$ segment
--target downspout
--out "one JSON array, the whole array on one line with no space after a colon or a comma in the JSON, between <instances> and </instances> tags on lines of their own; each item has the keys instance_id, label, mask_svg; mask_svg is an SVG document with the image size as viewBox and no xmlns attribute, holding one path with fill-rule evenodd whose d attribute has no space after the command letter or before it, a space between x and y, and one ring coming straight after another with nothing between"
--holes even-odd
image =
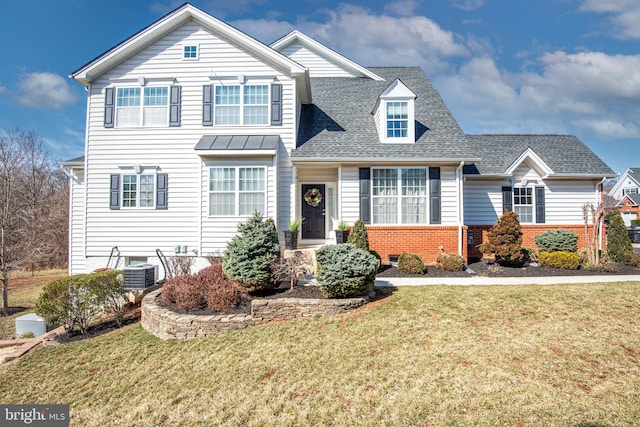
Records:
<instances>
[{"instance_id":1,"label":"downspout","mask_svg":"<svg viewBox=\"0 0 640 427\"><path fill-rule=\"evenodd\" d=\"M464 199L463 194L463 182L462 175L463 171L464 161L461 161L459 166L456 169L457 193L457 200L458 210L457 214L458 232L458 255L463 256L463 239L464 241L463 228L464 215L463 206Z\"/></svg>"}]
</instances>

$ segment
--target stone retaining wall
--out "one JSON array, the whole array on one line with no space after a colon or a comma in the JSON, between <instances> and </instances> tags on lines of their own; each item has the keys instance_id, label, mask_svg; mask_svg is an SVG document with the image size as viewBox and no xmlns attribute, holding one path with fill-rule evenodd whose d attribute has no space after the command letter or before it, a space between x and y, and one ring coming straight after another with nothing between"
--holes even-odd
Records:
<instances>
[{"instance_id":1,"label":"stone retaining wall","mask_svg":"<svg viewBox=\"0 0 640 427\"><path fill-rule=\"evenodd\" d=\"M224 331L243 328L276 320L291 320L296 318L340 314L354 309L369 301L368 297L341 299L307 299L291 298L269 299L256 299L252 301L250 314L191 315L178 313L158 305L156 301L161 290L157 290L146 295L142 300L141 315L141 323L144 329L162 339L185 339L210 336Z\"/></svg>"}]
</instances>

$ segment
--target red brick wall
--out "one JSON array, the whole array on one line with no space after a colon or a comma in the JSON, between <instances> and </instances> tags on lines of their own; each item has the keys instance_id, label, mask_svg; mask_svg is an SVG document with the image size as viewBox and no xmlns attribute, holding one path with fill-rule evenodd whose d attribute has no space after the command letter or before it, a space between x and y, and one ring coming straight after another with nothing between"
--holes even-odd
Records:
<instances>
[{"instance_id":1,"label":"red brick wall","mask_svg":"<svg viewBox=\"0 0 640 427\"><path fill-rule=\"evenodd\" d=\"M426 264L434 264L441 251L438 246L443 246L445 252L458 254L458 226L366 226L370 249L380 254L383 264L389 260L389 255L400 255L405 252L418 254ZM467 259L467 252L466 237L467 227L462 227L463 235L463 257Z\"/></svg>"},{"instance_id":2,"label":"red brick wall","mask_svg":"<svg viewBox=\"0 0 640 427\"><path fill-rule=\"evenodd\" d=\"M521 229L523 233L523 247L531 247L539 250L534 241L534 236L551 229L566 229L574 231L578 236L578 248L585 247L585 237L584 224L566 225L534 224L521 224ZM492 225L475 225L469 227L469 232L473 237L473 243L469 243L468 253L470 258L479 258L483 255L479 252L478 246L487 240L487 237ZM593 227L589 225L589 234L593 233Z\"/></svg>"}]
</instances>

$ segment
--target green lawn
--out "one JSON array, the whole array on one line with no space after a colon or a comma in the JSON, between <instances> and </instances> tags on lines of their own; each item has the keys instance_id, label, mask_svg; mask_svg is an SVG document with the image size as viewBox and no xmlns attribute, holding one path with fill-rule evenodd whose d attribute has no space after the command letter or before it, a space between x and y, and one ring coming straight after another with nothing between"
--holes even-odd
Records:
<instances>
[{"instance_id":1,"label":"green lawn","mask_svg":"<svg viewBox=\"0 0 640 427\"><path fill-rule=\"evenodd\" d=\"M135 425L204 426L221 425L263 425L534 426L640 426L640 282L551 286L435 287L399 288L389 297L345 316L276 323L227 333L212 338L187 341L160 341L135 324L96 338L57 347L42 348L13 364L0 368L0 403L69 403L73 426Z\"/></svg>"}]
</instances>

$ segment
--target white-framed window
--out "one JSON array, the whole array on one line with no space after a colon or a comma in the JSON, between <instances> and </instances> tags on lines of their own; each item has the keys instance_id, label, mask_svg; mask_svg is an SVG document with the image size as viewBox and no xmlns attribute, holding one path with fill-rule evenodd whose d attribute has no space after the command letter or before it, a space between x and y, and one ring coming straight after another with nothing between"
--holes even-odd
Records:
<instances>
[{"instance_id":1,"label":"white-framed window","mask_svg":"<svg viewBox=\"0 0 640 427\"><path fill-rule=\"evenodd\" d=\"M246 84L244 85L216 85L214 92L214 119L216 125L269 125L269 90L270 86L266 84Z\"/></svg>"},{"instance_id":2,"label":"white-framed window","mask_svg":"<svg viewBox=\"0 0 640 427\"><path fill-rule=\"evenodd\" d=\"M197 45L184 45L183 48L183 59L186 60L198 60L199 50Z\"/></svg>"},{"instance_id":3,"label":"white-framed window","mask_svg":"<svg viewBox=\"0 0 640 427\"><path fill-rule=\"evenodd\" d=\"M427 168L372 168L372 190L373 224L428 224L427 207L428 200L427 181Z\"/></svg>"},{"instance_id":4,"label":"white-framed window","mask_svg":"<svg viewBox=\"0 0 640 427\"><path fill-rule=\"evenodd\" d=\"M516 214L518 214L518 221L521 223L534 223L534 206L533 187L513 187L513 209Z\"/></svg>"},{"instance_id":5,"label":"white-framed window","mask_svg":"<svg viewBox=\"0 0 640 427\"><path fill-rule=\"evenodd\" d=\"M118 87L116 90L116 127L163 126L168 126L169 100L169 88L166 86L151 86L147 87Z\"/></svg>"},{"instance_id":6,"label":"white-framed window","mask_svg":"<svg viewBox=\"0 0 640 427\"><path fill-rule=\"evenodd\" d=\"M627 188L623 188L622 193L623 196L627 194L637 194L638 192L638 188L636 187L625 187Z\"/></svg>"},{"instance_id":7,"label":"white-framed window","mask_svg":"<svg viewBox=\"0 0 640 427\"><path fill-rule=\"evenodd\" d=\"M232 166L222 166L209 168L209 216L250 216L256 211L266 213L266 168L257 166L238 167Z\"/></svg>"},{"instance_id":8,"label":"white-framed window","mask_svg":"<svg viewBox=\"0 0 640 427\"><path fill-rule=\"evenodd\" d=\"M155 207L155 175L145 174L124 174L122 177L122 208L151 208Z\"/></svg>"},{"instance_id":9,"label":"white-framed window","mask_svg":"<svg viewBox=\"0 0 640 427\"><path fill-rule=\"evenodd\" d=\"M408 134L408 101L386 101L386 136L388 139L399 138L407 138Z\"/></svg>"}]
</instances>

